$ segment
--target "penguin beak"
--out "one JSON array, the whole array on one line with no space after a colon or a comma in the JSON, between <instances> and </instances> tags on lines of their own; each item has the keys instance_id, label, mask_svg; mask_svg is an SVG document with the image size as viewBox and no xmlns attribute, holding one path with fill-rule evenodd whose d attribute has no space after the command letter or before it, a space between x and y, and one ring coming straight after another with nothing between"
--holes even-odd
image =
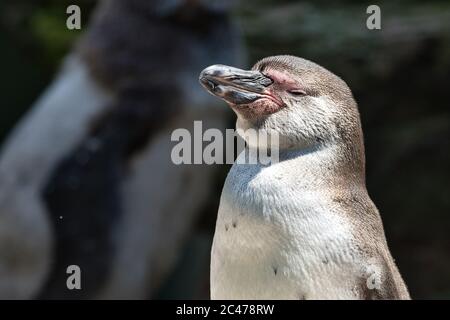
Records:
<instances>
[{"instance_id":1,"label":"penguin beak","mask_svg":"<svg viewBox=\"0 0 450 320\"><path fill-rule=\"evenodd\" d=\"M237 105L248 104L262 98L269 98L278 104L283 103L269 92L268 87L274 82L270 78L258 71L250 70L249 71L223 65L212 65L203 70L200 74L199 80L203 87L210 93L220 98L233 105Z\"/></svg>"}]
</instances>

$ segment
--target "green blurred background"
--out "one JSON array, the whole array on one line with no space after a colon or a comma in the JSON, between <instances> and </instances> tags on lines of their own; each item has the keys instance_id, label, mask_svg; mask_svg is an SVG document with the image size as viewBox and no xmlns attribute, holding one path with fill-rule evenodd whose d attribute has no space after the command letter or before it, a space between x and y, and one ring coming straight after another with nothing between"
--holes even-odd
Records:
<instances>
[{"instance_id":1,"label":"green blurred background","mask_svg":"<svg viewBox=\"0 0 450 320\"><path fill-rule=\"evenodd\" d=\"M349 84L359 104L364 129L367 158L367 180L369 193L381 212L391 250L410 289L413 298L450 298L450 154L449 149L450 127L450 1L376 1L382 11L382 29L370 31L366 27L366 7L373 3L356 1L334 1L332 5L325 1L296 1L262 0L258 1L242 1L236 8L234 13L242 30L251 63L265 56L276 54L292 54L313 60L339 75ZM1 96L0 119L0 143L20 117L32 104L49 83L64 57L82 31L71 31L64 28L66 17L65 8L75 1L57 0L21 1L0 1L0 88ZM203 270L209 258L207 254L194 255L186 253L180 260L184 270ZM180 276L176 268L160 297L190 297L175 293L184 289L177 280ZM215 215L208 211L209 218L203 218L207 237L199 244L205 248L199 252L208 252ZM82 24L86 25L96 1L80 0L76 2L82 9Z\"/></svg>"}]
</instances>

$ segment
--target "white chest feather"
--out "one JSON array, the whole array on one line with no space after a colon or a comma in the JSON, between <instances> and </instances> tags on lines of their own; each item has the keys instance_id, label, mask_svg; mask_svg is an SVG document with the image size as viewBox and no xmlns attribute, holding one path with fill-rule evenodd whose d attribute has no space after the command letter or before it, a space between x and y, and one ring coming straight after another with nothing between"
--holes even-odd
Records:
<instances>
[{"instance_id":1,"label":"white chest feather","mask_svg":"<svg viewBox=\"0 0 450 320\"><path fill-rule=\"evenodd\" d=\"M338 297L345 299L355 298L352 292L355 282L354 275L355 259L351 249L353 240L351 227L344 215L340 214L328 195L333 191L321 185L321 178L310 171L311 166L320 165L321 156L314 153L302 157L304 166L296 159L288 160L266 167L255 165L234 165L229 174L223 190L218 216L212 252L211 273L211 294L213 299L318 299Z\"/></svg>"}]
</instances>

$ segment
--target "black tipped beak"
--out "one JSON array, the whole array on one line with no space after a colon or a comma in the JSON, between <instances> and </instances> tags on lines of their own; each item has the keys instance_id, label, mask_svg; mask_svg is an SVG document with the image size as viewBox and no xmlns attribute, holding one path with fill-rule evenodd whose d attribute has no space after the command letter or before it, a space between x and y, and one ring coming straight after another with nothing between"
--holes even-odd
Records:
<instances>
[{"instance_id":1,"label":"black tipped beak","mask_svg":"<svg viewBox=\"0 0 450 320\"><path fill-rule=\"evenodd\" d=\"M235 105L250 103L265 96L266 88L272 84L272 80L258 71L249 70L249 71L223 65L212 65L203 70L198 79L208 92L223 99L228 102Z\"/></svg>"}]
</instances>

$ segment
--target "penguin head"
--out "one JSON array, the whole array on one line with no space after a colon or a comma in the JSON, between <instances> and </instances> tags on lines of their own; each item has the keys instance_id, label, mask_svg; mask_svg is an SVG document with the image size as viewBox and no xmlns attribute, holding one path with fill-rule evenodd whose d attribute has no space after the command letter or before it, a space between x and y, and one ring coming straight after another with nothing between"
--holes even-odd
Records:
<instances>
[{"instance_id":1,"label":"penguin head","mask_svg":"<svg viewBox=\"0 0 450 320\"><path fill-rule=\"evenodd\" d=\"M271 56L258 61L249 71L222 65L214 65L204 69L200 75L200 83L212 94L226 101L237 115L237 129L245 132L248 129L262 130L269 134L276 132L279 142L280 149L299 149L316 145L332 143L345 138L349 134L360 131L360 123L357 105L349 88L343 80L324 68L310 61L295 56Z\"/></svg>"}]
</instances>

